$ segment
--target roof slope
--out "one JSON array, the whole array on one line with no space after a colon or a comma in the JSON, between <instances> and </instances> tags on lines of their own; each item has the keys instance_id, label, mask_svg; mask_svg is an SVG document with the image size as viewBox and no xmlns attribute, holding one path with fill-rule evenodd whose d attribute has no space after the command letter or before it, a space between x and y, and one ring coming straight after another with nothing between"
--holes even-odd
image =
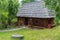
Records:
<instances>
[{"instance_id":1,"label":"roof slope","mask_svg":"<svg viewBox=\"0 0 60 40\"><path fill-rule=\"evenodd\" d=\"M17 15L19 17L30 17L43 18L50 18L55 17L54 12L55 11L49 10L49 9L44 7L44 1L41 1L37 2L25 3L21 8L20 10L19 8L19 11Z\"/></svg>"}]
</instances>

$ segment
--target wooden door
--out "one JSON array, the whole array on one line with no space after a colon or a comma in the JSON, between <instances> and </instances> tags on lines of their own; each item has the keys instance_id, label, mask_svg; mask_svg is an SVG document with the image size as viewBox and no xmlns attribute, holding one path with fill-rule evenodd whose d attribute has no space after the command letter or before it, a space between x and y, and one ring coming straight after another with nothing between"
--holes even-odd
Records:
<instances>
[{"instance_id":1,"label":"wooden door","mask_svg":"<svg viewBox=\"0 0 60 40\"><path fill-rule=\"evenodd\" d=\"M25 25L28 25L28 18L25 18Z\"/></svg>"}]
</instances>

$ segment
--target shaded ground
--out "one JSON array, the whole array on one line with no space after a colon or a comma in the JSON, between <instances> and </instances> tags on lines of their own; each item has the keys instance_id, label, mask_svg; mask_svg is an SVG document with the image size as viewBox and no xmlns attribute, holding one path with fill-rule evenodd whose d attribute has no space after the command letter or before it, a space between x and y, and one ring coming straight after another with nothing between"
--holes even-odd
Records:
<instances>
[{"instance_id":1,"label":"shaded ground","mask_svg":"<svg viewBox=\"0 0 60 40\"><path fill-rule=\"evenodd\" d=\"M40 29L36 30L26 29L21 29L16 31L6 32L0 32L0 40L12 40L11 36L14 34L23 34L25 38L23 39L26 40L60 40L60 25L58 26L57 26L51 29Z\"/></svg>"}]
</instances>

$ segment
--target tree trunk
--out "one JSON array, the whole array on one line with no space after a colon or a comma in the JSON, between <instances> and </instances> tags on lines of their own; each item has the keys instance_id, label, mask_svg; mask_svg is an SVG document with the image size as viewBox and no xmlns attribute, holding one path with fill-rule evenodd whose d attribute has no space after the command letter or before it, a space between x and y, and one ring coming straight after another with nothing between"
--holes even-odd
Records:
<instances>
[{"instance_id":1,"label":"tree trunk","mask_svg":"<svg viewBox=\"0 0 60 40\"><path fill-rule=\"evenodd\" d=\"M8 18L8 25L11 25L11 20L12 19Z\"/></svg>"}]
</instances>

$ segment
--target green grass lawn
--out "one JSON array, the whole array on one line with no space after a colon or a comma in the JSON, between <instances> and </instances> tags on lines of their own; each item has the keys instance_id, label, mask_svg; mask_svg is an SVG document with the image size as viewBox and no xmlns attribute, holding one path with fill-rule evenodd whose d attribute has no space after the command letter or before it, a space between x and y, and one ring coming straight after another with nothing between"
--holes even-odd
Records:
<instances>
[{"instance_id":1,"label":"green grass lawn","mask_svg":"<svg viewBox=\"0 0 60 40\"><path fill-rule=\"evenodd\" d=\"M11 36L14 34L20 34L24 35L24 40L60 40L60 26L57 26L51 29L41 29L35 30L27 29L23 29L15 31L7 32L0 32L0 40L12 40Z\"/></svg>"}]
</instances>

